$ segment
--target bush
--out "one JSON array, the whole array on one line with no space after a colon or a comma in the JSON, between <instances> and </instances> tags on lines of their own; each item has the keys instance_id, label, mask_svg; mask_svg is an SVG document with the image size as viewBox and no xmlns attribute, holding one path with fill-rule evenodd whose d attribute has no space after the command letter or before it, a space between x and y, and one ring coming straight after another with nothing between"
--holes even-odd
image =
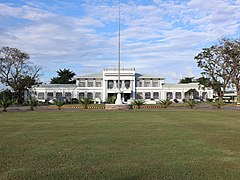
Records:
<instances>
[{"instance_id":1,"label":"bush","mask_svg":"<svg viewBox=\"0 0 240 180\"><path fill-rule=\"evenodd\" d=\"M224 101L217 99L213 102L212 101L212 106L218 107L217 108L217 109L221 109L223 105L224 106L225 105Z\"/></svg>"},{"instance_id":2,"label":"bush","mask_svg":"<svg viewBox=\"0 0 240 180\"><path fill-rule=\"evenodd\" d=\"M197 104L197 103L194 99L190 99L186 101L185 100L185 104L191 108L189 109L193 109L193 106L194 108Z\"/></svg>"},{"instance_id":3,"label":"bush","mask_svg":"<svg viewBox=\"0 0 240 180\"><path fill-rule=\"evenodd\" d=\"M37 107L39 104L37 100L33 98L34 99L29 99L28 103L30 107L30 111L31 109L33 112L34 108L37 109Z\"/></svg>"},{"instance_id":4,"label":"bush","mask_svg":"<svg viewBox=\"0 0 240 180\"><path fill-rule=\"evenodd\" d=\"M141 99L134 99L134 102L133 100L132 105L136 105L139 110L143 104L144 106L145 101Z\"/></svg>"},{"instance_id":5,"label":"bush","mask_svg":"<svg viewBox=\"0 0 240 180\"><path fill-rule=\"evenodd\" d=\"M81 102L79 103L83 105L84 109L88 109L88 105L93 103L93 100L89 98L82 98L82 100L81 98L79 102Z\"/></svg>"},{"instance_id":6,"label":"bush","mask_svg":"<svg viewBox=\"0 0 240 180\"><path fill-rule=\"evenodd\" d=\"M161 107L166 108L172 104L173 103L169 100L162 100L158 103L160 103Z\"/></svg>"},{"instance_id":7,"label":"bush","mask_svg":"<svg viewBox=\"0 0 240 180\"><path fill-rule=\"evenodd\" d=\"M65 104L64 101L58 100L55 102L55 104L58 108L58 110L61 110L61 107Z\"/></svg>"},{"instance_id":8,"label":"bush","mask_svg":"<svg viewBox=\"0 0 240 180\"><path fill-rule=\"evenodd\" d=\"M107 98L106 102L109 104L115 104L116 98L115 96L111 96Z\"/></svg>"},{"instance_id":9,"label":"bush","mask_svg":"<svg viewBox=\"0 0 240 180\"><path fill-rule=\"evenodd\" d=\"M72 104L79 104L79 100L76 98L72 98L71 102L72 100Z\"/></svg>"},{"instance_id":10,"label":"bush","mask_svg":"<svg viewBox=\"0 0 240 180\"><path fill-rule=\"evenodd\" d=\"M214 99L207 98L206 101L209 102L213 102Z\"/></svg>"},{"instance_id":11,"label":"bush","mask_svg":"<svg viewBox=\"0 0 240 180\"><path fill-rule=\"evenodd\" d=\"M11 102L13 101L7 98L2 98L4 99L0 100L0 107L4 108L3 109L3 111L7 111L7 108L11 105L12 105L13 102Z\"/></svg>"}]
</instances>

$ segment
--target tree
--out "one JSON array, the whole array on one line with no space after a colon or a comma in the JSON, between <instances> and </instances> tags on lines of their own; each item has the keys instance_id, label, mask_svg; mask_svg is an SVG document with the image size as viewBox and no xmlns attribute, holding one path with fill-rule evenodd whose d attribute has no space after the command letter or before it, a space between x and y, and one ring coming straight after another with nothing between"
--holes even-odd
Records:
<instances>
[{"instance_id":1,"label":"tree","mask_svg":"<svg viewBox=\"0 0 240 180\"><path fill-rule=\"evenodd\" d=\"M131 103L136 106L137 106L138 109L140 109L142 105L146 104L145 103L145 100L140 99L136 99Z\"/></svg>"},{"instance_id":2,"label":"tree","mask_svg":"<svg viewBox=\"0 0 240 180\"><path fill-rule=\"evenodd\" d=\"M71 79L76 75L76 74L69 69L64 69L62 70L60 69L57 71L58 77L55 77L51 78L50 84L75 84L76 82L77 81Z\"/></svg>"},{"instance_id":3,"label":"tree","mask_svg":"<svg viewBox=\"0 0 240 180\"><path fill-rule=\"evenodd\" d=\"M222 49L222 54L224 57L225 62L227 66L232 71L228 74L231 79L231 81L235 86L237 94L237 103L240 104L240 39L222 39L221 44L222 44L221 51Z\"/></svg>"},{"instance_id":4,"label":"tree","mask_svg":"<svg viewBox=\"0 0 240 180\"><path fill-rule=\"evenodd\" d=\"M2 110L6 112L8 107L12 104L12 100L11 100L7 98L4 98L0 100L0 107L1 107L4 109Z\"/></svg>"},{"instance_id":5,"label":"tree","mask_svg":"<svg viewBox=\"0 0 240 180\"><path fill-rule=\"evenodd\" d=\"M29 60L29 55L26 53L21 51L21 50L14 48L7 47L3 47L0 51L0 81L7 86L11 87L11 88L14 92L14 96L16 100L17 104L22 97L23 97L24 91L25 90L33 85L37 84L39 75L39 70L40 72L41 68L36 66L33 66Z\"/></svg>"},{"instance_id":6,"label":"tree","mask_svg":"<svg viewBox=\"0 0 240 180\"><path fill-rule=\"evenodd\" d=\"M190 99L186 101L185 104L191 108L189 109L193 109L193 107L195 107L197 103L194 99Z\"/></svg>"},{"instance_id":7,"label":"tree","mask_svg":"<svg viewBox=\"0 0 240 180\"><path fill-rule=\"evenodd\" d=\"M61 107L65 104L64 101L58 100L55 102L55 104L58 108L58 110L61 110Z\"/></svg>"},{"instance_id":8,"label":"tree","mask_svg":"<svg viewBox=\"0 0 240 180\"><path fill-rule=\"evenodd\" d=\"M232 70L226 61L223 51L223 41L219 41L219 44L212 46L209 48L203 48L202 52L201 52L194 58L197 62L198 67L200 67L203 71L202 73L203 77L208 78L212 81L211 82L210 84L214 91L216 92L220 99L222 99L226 88L231 78Z\"/></svg>"},{"instance_id":9,"label":"tree","mask_svg":"<svg viewBox=\"0 0 240 180\"><path fill-rule=\"evenodd\" d=\"M171 101L167 99L168 100L162 100L159 102L161 106L161 107L166 108L172 104L172 102Z\"/></svg>"},{"instance_id":10,"label":"tree","mask_svg":"<svg viewBox=\"0 0 240 180\"><path fill-rule=\"evenodd\" d=\"M82 104L84 109L88 109L88 105L93 103L92 99L88 98L82 98L81 100L80 98L80 102L79 100L80 104Z\"/></svg>"},{"instance_id":11,"label":"tree","mask_svg":"<svg viewBox=\"0 0 240 180\"><path fill-rule=\"evenodd\" d=\"M194 77L186 77L182 79L179 81L179 84L183 84L195 82L194 79Z\"/></svg>"}]
</instances>

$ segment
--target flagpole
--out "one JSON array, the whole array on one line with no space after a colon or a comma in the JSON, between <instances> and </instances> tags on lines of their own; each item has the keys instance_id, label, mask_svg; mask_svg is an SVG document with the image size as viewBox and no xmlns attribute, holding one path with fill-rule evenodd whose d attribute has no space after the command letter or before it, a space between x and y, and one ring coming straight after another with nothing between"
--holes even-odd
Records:
<instances>
[{"instance_id":1,"label":"flagpole","mask_svg":"<svg viewBox=\"0 0 240 180\"><path fill-rule=\"evenodd\" d=\"M117 98L115 102L116 105L120 105L124 103L122 103L121 94L120 79L120 34L121 36L120 31L120 9L121 11L120 6L120 0L117 2L119 2L118 5L118 89Z\"/></svg>"}]
</instances>

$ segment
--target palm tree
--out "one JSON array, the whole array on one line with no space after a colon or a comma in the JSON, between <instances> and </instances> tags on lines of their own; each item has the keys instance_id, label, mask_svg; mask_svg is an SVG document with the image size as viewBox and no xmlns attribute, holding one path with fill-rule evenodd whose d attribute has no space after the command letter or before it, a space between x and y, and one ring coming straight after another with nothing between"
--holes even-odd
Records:
<instances>
[{"instance_id":1,"label":"palm tree","mask_svg":"<svg viewBox=\"0 0 240 180\"><path fill-rule=\"evenodd\" d=\"M4 108L3 109L3 111L7 111L7 108L13 103L12 100L6 98L2 98L4 99L0 100L0 107Z\"/></svg>"},{"instance_id":2,"label":"palm tree","mask_svg":"<svg viewBox=\"0 0 240 180\"><path fill-rule=\"evenodd\" d=\"M107 103L111 104L115 104L116 98L115 96L109 96L106 101Z\"/></svg>"},{"instance_id":3,"label":"palm tree","mask_svg":"<svg viewBox=\"0 0 240 180\"><path fill-rule=\"evenodd\" d=\"M138 109L140 109L142 105L146 104L145 103L145 100L139 99L135 99L132 103L132 104L137 106Z\"/></svg>"},{"instance_id":4,"label":"palm tree","mask_svg":"<svg viewBox=\"0 0 240 180\"><path fill-rule=\"evenodd\" d=\"M161 107L166 108L172 104L172 102L170 100L166 99L167 100L162 100L158 103L160 103Z\"/></svg>"},{"instance_id":5,"label":"palm tree","mask_svg":"<svg viewBox=\"0 0 240 180\"><path fill-rule=\"evenodd\" d=\"M34 106L36 110L38 105L39 105L37 100L34 98L30 98L32 99L29 99L28 103L30 107L30 111L31 109L33 112L34 108Z\"/></svg>"},{"instance_id":6,"label":"palm tree","mask_svg":"<svg viewBox=\"0 0 240 180\"><path fill-rule=\"evenodd\" d=\"M193 109L193 106L194 108L197 104L197 102L195 100L191 99L188 100L184 103L191 108L189 109Z\"/></svg>"},{"instance_id":7,"label":"palm tree","mask_svg":"<svg viewBox=\"0 0 240 180\"><path fill-rule=\"evenodd\" d=\"M93 100L89 98L82 98L81 100L80 98L80 102L79 100L80 104L82 104L84 109L88 109L88 105L93 103Z\"/></svg>"},{"instance_id":8,"label":"palm tree","mask_svg":"<svg viewBox=\"0 0 240 180\"><path fill-rule=\"evenodd\" d=\"M61 110L61 107L65 104L64 101L58 100L55 102L55 104L58 108L58 110Z\"/></svg>"},{"instance_id":9,"label":"palm tree","mask_svg":"<svg viewBox=\"0 0 240 180\"><path fill-rule=\"evenodd\" d=\"M224 106L225 105L224 101L219 99L217 99L212 103L212 107L213 106L217 107L217 109L221 109L223 105Z\"/></svg>"}]
</instances>

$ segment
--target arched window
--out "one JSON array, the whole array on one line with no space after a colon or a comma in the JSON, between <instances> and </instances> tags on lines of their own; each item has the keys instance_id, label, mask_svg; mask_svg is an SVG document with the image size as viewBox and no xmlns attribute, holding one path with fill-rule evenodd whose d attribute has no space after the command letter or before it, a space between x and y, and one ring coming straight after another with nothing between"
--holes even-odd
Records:
<instances>
[{"instance_id":1,"label":"arched window","mask_svg":"<svg viewBox=\"0 0 240 180\"><path fill-rule=\"evenodd\" d=\"M88 92L87 94L87 98L92 99L93 99L93 93L92 92Z\"/></svg>"},{"instance_id":2,"label":"arched window","mask_svg":"<svg viewBox=\"0 0 240 180\"><path fill-rule=\"evenodd\" d=\"M145 99L151 99L151 93L150 92L146 92L145 95Z\"/></svg>"},{"instance_id":3,"label":"arched window","mask_svg":"<svg viewBox=\"0 0 240 180\"><path fill-rule=\"evenodd\" d=\"M85 98L84 97L84 92L80 92L79 95L79 99Z\"/></svg>"},{"instance_id":4,"label":"arched window","mask_svg":"<svg viewBox=\"0 0 240 180\"><path fill-rule=\"evenodd\" d=\"M173 93L171 92L167 92L167 98L168 100L173 99Z\"/></svg>"},{"instance_id":5,"label":"arched window","mask_svg":"<svg viewBox=\"0 0 240 180\"><path fill-rule=\"evenodd\" d=\"M159 99L159 92L153 92L153 98L155 99Z\"/></svg>"}]
</instances>

